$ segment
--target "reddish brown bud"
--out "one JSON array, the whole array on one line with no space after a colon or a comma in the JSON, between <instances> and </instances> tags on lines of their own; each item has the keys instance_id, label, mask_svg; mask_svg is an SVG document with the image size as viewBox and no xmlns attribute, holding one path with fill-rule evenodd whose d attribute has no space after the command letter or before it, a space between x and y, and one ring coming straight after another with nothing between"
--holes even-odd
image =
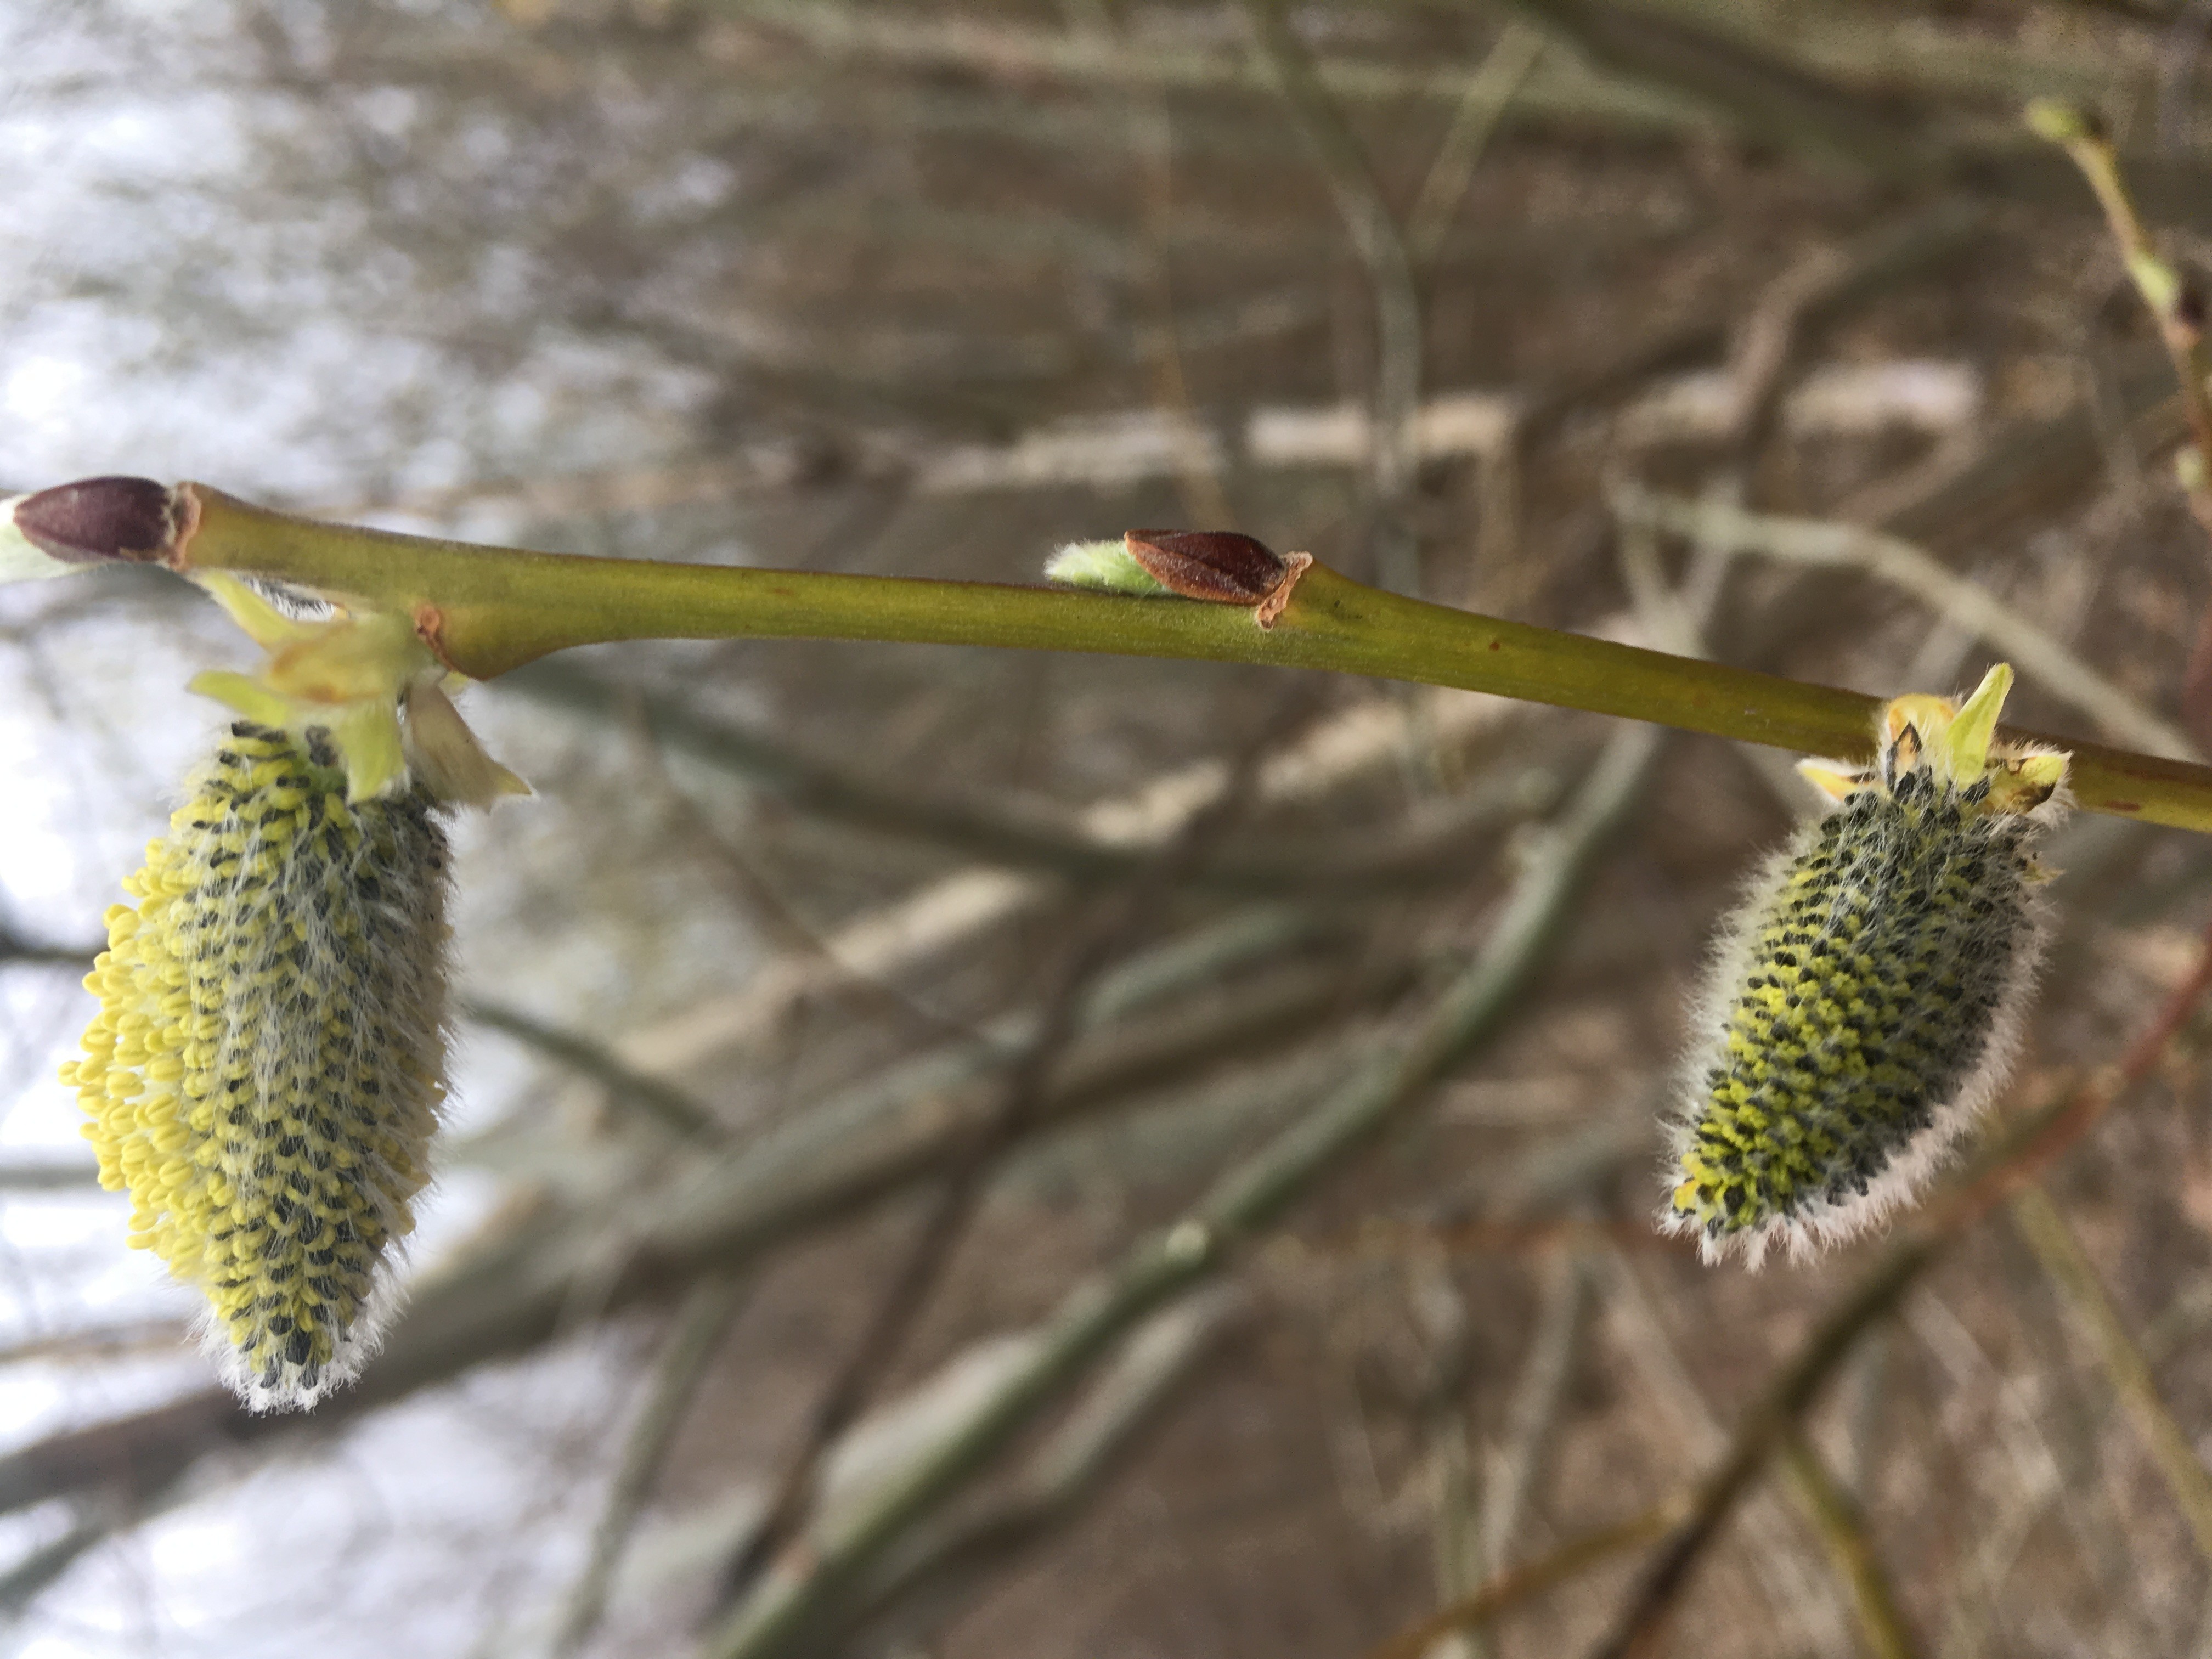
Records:
<instances>
[{"instance_id":1,"label":"reddish brown bud","mask_svg":"<svg viewBox=\"0 0 2212 1659\"><path fill-rule=\"evenodd\" d=\"M1310 554L1279 555L1255 538L1238 532L1207 531L1137 530L1125 532L1125 546L1139 565L1171 592L1194 599L1254 607L1259 626L1270 629L1284 608L1298 578L1313 562Z\"/></svg>"},{"instance_id":2,"label":"reddish brown bud","mask_svg":"<svg viewBox=\"0 0 2212 1659\"><path fill-rule=\"evenodd\" d=\"M1237 532L1204 531L1134 530L1125 532L1125 544L1132 556L1169 590L1184 597L1214 602L1248 605L1258 603L1273 591L1285 574L1285 561L1257 539Z\"/></svg>"},{"instance_id":3,"label":"reddish brown bud","mask_svg":"<svg viewBox=\"0 0 2212 1659\"><path fill-rule=\"evenodd\" d=\"M105 477L79 481L38 492L16 501L13 513L14 527L49 556L65 562L87 563L111 561L161 562L171 554L183 516L173 489L151 480L125 477Z\"/></svg>"}]
</instances>

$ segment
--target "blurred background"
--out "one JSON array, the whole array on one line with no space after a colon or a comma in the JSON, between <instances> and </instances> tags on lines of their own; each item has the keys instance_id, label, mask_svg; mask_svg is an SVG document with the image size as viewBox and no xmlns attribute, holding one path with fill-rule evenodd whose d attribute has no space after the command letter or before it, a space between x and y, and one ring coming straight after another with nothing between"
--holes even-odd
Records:
<instances>
[{"instance_id":1,"label":"blurred background","mask_svg":"<svg viewBox=\"0 0 2212 1659\"><path fill-rule=\"evenodd\" d=\"M1876 1238L1808 1267L1709 1269L1650 1230L1686 994L1743 872L1810 806L1780 757L1473 696L1231 667L895 646L738 642L579 652L469 693L467 714L537 796L459 823L453 1121L410 1261L415 1302L360 1387L304 1419L246 1419L190 1345L194 1298L124 1246L125 1201L97 1190L56 1065L73 1049L98 923L222 716L181 685L251 653L210 605L163 574L123 570L0 593L0 1641L23 1656L362 1655L1358 1656L1501 1575L1634 1522L1480 1630L1400 1645L1407 1658L1582 1653L1621 1626L1654 1538L1765 1389L1886 1255ZM2195 0L1239 3L806 0L9 0L0 9L0 488L134 472L386 527L618 556L1028 582L1055 545L1143 526L1231 526L1425 599L1883 694L1960 688L2009 656L2025 725L2179 754L2212 740L2189 670L2212 571L2166 458L2183 432L2171 373L2081 179L2018 118L2038 94L2100 110L2168 254L2193 267L2212 234L2211 10ZM2198 1031L2186 1000L2118 1110L1831 1344L1818 1402L1698 1561L1656 1652L1726 1656L2211 1654L2212 1194ZM2057 941L2006 1111L2024 1111L2112 1063L2191 975L2212 869L2201 838L2087 819L2055 842ZM1114 1274L1212 1243L1182 1218L1272 1181L1247 1237L1107 1320ZM1395 1061L1468 1012L1436 1086L1389 1088Z\"/></svg>"}]
</instances>

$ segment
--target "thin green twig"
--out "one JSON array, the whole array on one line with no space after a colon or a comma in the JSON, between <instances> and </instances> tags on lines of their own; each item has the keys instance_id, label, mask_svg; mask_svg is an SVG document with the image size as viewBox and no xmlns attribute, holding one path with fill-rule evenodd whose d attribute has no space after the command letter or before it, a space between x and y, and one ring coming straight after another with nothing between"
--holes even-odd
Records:
<instances>
[{"instance_id":1,"label":"thin green twig","mask_svg":"<svg viewBox=\"0 0 2212 1659\"><path fill-rule=\"evenodd\" d=\"M2082 112L2056 100L2039 100L2029 105L2026 118L2037 134L2062 147L2082 173L2097 198L2130 277L2152 315L2179 380L2198 464L2191 497L2203 518L2207 488L2204 468L2212 465L2212 395L2208 395L2202 297L2192 294L2174 266L2159 253L2125 182L2118 152L2100 126Z\"/></svg>"},{"instance_id":2,"label":"thin green twig","mask_svg":"<svg viewBox=\"0 0 2212 1659\"><path fill-rule=\"evenodd\" d=\"M1800 1429L1787 1436L1780 1448L1784 1468L1806 1514L1811 1518L1837 1574L1850 1589L1862 1637L1871 1659L1911 1659L1918 1651L1899 1612L1893 1588L1875 1550L1859 1504L1842 1487Z\"/></svg>"},{"instance_id":3,"label":"thin green twig","mask_svg":"<svg viewBox=\"0 0 2212 1659\"><path fill-rule=\"evenodd\" d=\"M866 1613L865 1636L853 1651L884 1651L886 1627L906 1639L907 1650L927 1647L927 1630L949 1621L1020 1554L1032 1550L1053 1530L1073 1521L1082 1503L1237 1322L1247 1305L1241 1291L1224 1285L1181 1300L1146 1322L1121 1342L1093 1384L1006 1486L975 1505L948 1513L917 1530L886 1559L856 1597L853 1612Z\"/></svg>"},{"instance_id":4,"label":"thin green twig","mask_svg":"<svg viewBox=\"0 0 2212 1659\"><path fill-rule=\"evenodd\" d=\"M1692 1569L1784 1437L1790 1433L1864 1328L1894 1305L1936 1252L1936 1245L1927 1237L1913 1237L1899 1245L1836 1306L1741 1422L1728 1453L1701 1483L1691 1516L1675 1532L1638 1585L1617 1626L1595 1651L1599 1659L1625 1659L1650 1654Z\"/></svg>"},{"instance_id":5,"label":"thin green twig","mask_svg":"<svg viewBox=\"0 0 2212 1659\"><path fill-rule=\"evenodd\" d=\"M1424 349L1422 310L1408 245L1366 155L1285 16L1282 0L1243 0L1243 9L1285 106L1314 156L1369 280L1376 318L1375 365L1367 476L1375 570L1386 587L1403 594L1419 592L1420 574L1419 550L1403 514L1414 471L1413 420L1419 404Z\"/></svg>"},{"instance_id":6,"label":"thin green twig","mask_svg":"<svg viewBox=\"0 0 2212 1659\"><path fill-rule=\"evenodd\" d=\"M1581 1534L1550 1552L1493 1577L1473 1595L1446 1607L1369 1650L1364 1659L1421 1659L1437 1641L1462 1631L1478 1628L1524 1601L1568 1581L1613 1556L1655 1540L1680 1522L1691 1504L1691 1496L1684 1492L1624 1521Z\"/></svg>"},{"instance_id":7,"label":"thin green twig","mask_svg":"<svg viewBox=\"0 0 2212 1659\"><path fill-rule=\"evenodd\" d=\"M2028 124L2039 135L2061 146L2086 178L2102 210L2129 275L2153 318L2179 383L2179 398L2191 441L2175 457L2175 474L2201 530L2212 535L2212 393L2207 389L2206 297L2174 265L2159 254L2124 177L2118 154L2100 125L2082 112L2057 100L2032 101L2025 113ZM2201 732L2212 728L2212 607L2201 615L2181 690L2181 705L2191 726Z\"/></svg>"},{"instance_id":8,"label":"thin green twig","mask_svg":"<svg viewBox=\"0 0 2212 1659\"><path fill-rule=\"evenodd\" d=\"M896 1064L744 1143L718 1164L686 1168L658 1184L621 1193L608 1208L519 1219L479 1240L466 1259L422 1276L409 1312L360 1386L327 1401L311 1420L319 1432L493 1358L530 1347L573 1322L581 1303L607 1315L678 1293L704 1273L760 1261L775 1248L927 1176L975 1126L981 1105L946 1111L944 1102L991 1063L1029 1042L1036 1015L1019 1012L988 1024L982 1036ZM297 1417L249 1414L226 1389L209 1388L150 1408L54 1433L0 1457L0 1513L120 1481L127 1495L141 1501L213 1450L262 1445L310 1425ZM1312 917L1273 907L1206 927L1150 951L1103 978L1084 1006L1085 1027L1121 1021L1304 945L1336 936ZM1243 994L1209 1030L1188 1030L1172 1057L1156 1047L1067 1079L1073 1095L1055 1094L1051 1123L1065 1111L1099 1109L1117 1090L1152 1087L1249 1042L1254 1032L1220 1033L1249 1015ZM1259 1026L1278 1047L1298 1042L1335 1003L1327 987L1262 1015ZM604 1281L610 1226L623 1246L624 1269L611 1291Z\"/></svg>"},{"instance_id":9,"label":"thin green twig","mask_svg":"<svg viewBox=\"0 0 2212 1659\"><path fill-rule=\"evenodd\" d=\"M2197 962L2111 1068L2031 1114L1988 1150L1959 1183L1926 1208L1902 1237L1837 1305L1740 1423L1728 1455L1702 1482L1694 1510L1640 1581L1593 1659L1639 1659L1653 1652L1692 1570L1782 1438L1798 1421L1868 1327L1895 1305L1923 1273L1995 1206L2024 1188L2059 1152L2072 1146L2122 1095L2153 1073L2212 987L2212 927L2200 939Z\"/></svg>"},{"instance_id":10,"label":"thin green twig","mask_svg":"<svg viewBox=\"0 0 2212 1659\"><path fill-rule=\"evenodd\" d=\"M504 1004L474 998L463 1003L461 1012L472 1022L507 1035L605 1086L612 1101L654 1119L683 1138L712 1139L723 1133L723 1127L711 1109L691 1095L663 1080L639 1072L591 1039L556 1028Z\"/></svg>"},{"instance_id":11,"label":"thin green twig","mask_svg":"<svg viewBox=\"0 0 2212 1659\"><path fill-rule=\"evenodd\" d=\"M1494 1029L1554 935L1599 848L1626 816L1658 752L1657 733L1638 729L1616 737L1550 839L1535 851L1475 962L1432 1007L1407 1043L1383 1056L1234 1170L1177 1224L1136 1245L1109 1274L1078 1287L1063 1304L1035 1352L977 1401L957 1431L829 1534L817 1534L806 1555L786 1558L706 1646L714 1659L762 1659L802 1650L853 1587L917 1519L969 1477L1118 1335L1150 1311L1220 1270L1239 1242L1266 1224L1356 1147L1377 1134Z\"/></svg>"},{"instance_id":12,"label":"thin green twig","mask_svg":"<svg viewBox=\"0 0 2212 1659\"><path fill-rule=\"evenodd\" d=\"M1714 499L1691 501L1663 495L1624 481L1608 491L1612 511L1624 523L1685 538L1695 544L1802 565L1856 568L1920 599L2008 657L2028 678L2087 716L2114 738L2173 758L2197 758L2196 745L2178 726L2155 715L2032 618L1954 572L1911 542L1856 525L1755 513Z\"/></svg>"},{"instance_id":13,"label":"thin green twig","mask_svg":"<svg viewBox=\"0 0 2212 1659\"><path fill-rule=\"evenodd\" d=\"M568 1589L549 1652L559 1659L580 1651L597 1630L605 1614L609 1593L633 1532L649 1500L674 1439L728 1332L748 1302L753 1279L740 1273L710 1273L694 1285L676 1312L662 1349L655 1357L645 1400L623 1441L617 1468L593 1532L586 1562Z\"/></svg>"},{"instance_id":14,"label":"thin green twig","mask_svg":"<svg viewBox=\"0 0 2212 1659\"><path fill-rule=\"evenodd\" d=\"M921 1312L933 1297L1005 1158L1034 1128L1082 1025L1083 1004L1116 957L1151 921L1172 890L1177 868L1202 856L1243 815L1261 756L1310 711L1311 699L1290 687L1258 738L1243 748L1223 794L1189 820L1143 872L1082 927L1047 971L1047 982L1032 1029L1006 1071L988 1118L957 1151L858 1342L814 1403L800 1441L787 1452L758 1528L729 1564L724 1576L731 1600L737 1600L803 1531L825 1460L836 1438L859 1418L900 1353Z\"/></svg>"},{"instance_id":15,"label":"thin green twig","mask_svg":"<svg viewBox=\"0 0 2212 1659\"><path fill-rule=\"evenodd\" d=\"M1024 806L897 787L860 769L840 766L756 728L702 714L682 700L611 681L566 660L553 658L504 676L501 687L586 720L611 721L632 713L664 749L748 781L806 814L958 852L987 865L1042 872L1094 884L1133 875L1153 858L1153 846L1101 835L1073 819ZM1541 806L1540 793L1525 775L1501 786L1479 786L1468 795L1465 817L1435 835L1417 832L1378 844L1369 836L1354 854L1315 838L1275 837L1255 851L1223 848L1188 873L1193 886L1241 895L1415 891L1463 878L1465 848ZM10 959L0 937L0 963Z\"/></svg>"},{"instance_id":16,"label":"thin green twig","mask_svg":"<svg viewBox=\"0 0 2212 1659\"><path fill-rule=\"evenodd\" d=\"M1407 219L1405 242L1417 275L1425 274L1443 247L1473 173L1514 100L1544 52L1546 43L1540 33L1521 24L1509 22L1469 80Z\"/></svg>"},{"instance_id":17,"label":"thin green twig","mask_svg":"<svg viewBox=\"0 0 2212 1659\"><path fill-rule=\"evenodd\" d=\"M23 939L0 926L0 966L13 963L39 966L86 969L101 946L90 948L64 944L40 944Z\"/></svg>"},{"instance_id":18,"label":"thin green twig","mask_svg":"<svg viewBox=\"0 0 2212 1659\"><path fill-rule=\"evenodd\" d=\"M204 486L179 487L198 526L162 555L175 568L229 570L293 582L411 616L456 670L482 679L573 645L641 638L826 638L967 644L1268 664L1445 685L1635 719L1849 761L1869 757L1878 698L1461 611L1367 587L1317 563L1306 572L1273 629L1259 628L1244 606L1081 591L572 557L481 547L298 520L242 503ZM2074 792L2082 807L2198 830L2212 830L2212 769L2027 732L2011 732L2070 750Z\"/></svg>"},{"instance_id":19,"label":"thin green twig","mask_svg":"<svg viewBox=\"0 0 2212 1659\"><path fill-rule=\"evenodd\" d=\"M2039 1185L2029 1184L2013 1195L2008 1206L2014 1226L2071 1307L2153 1462L2187 1522L2200 1554L2212 1562L2212 1480L2197 1451L2161 1399L2148 1364L2105 1291L2094 1267L2057 1206Z\"/></svg>"}]
</instances>

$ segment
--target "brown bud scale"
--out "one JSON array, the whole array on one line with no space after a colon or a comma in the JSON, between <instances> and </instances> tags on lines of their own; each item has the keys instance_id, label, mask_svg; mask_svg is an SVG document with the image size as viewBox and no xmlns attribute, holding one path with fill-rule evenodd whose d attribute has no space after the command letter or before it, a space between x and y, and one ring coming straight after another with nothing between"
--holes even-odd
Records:
<instances>
[{"instance_id":1,"label":"brown bud scale","mask_svg":"<svg viewBox=\"0 0 2212 1659\"><path fill-rule=\"evenodd\" d=\"M1271 628L1287 604L1295 583L1313 562L1309 554L1279 555L1255 538L1238 532L1215 531L1132 530L1124 533L1127 550L1147 573L1174 594L1201 601L1254 607L1256 623L1263 629Z\"/></svg>"},{"instance_id":2,"label":"brown bud scale","mask_svg":"<svg viewBox=\"0 0 2212 1659\"><path fill-rule=\"evenodd\" d=\"M126 477L101 477L68 483L30 495L16 502L12 518L16 529L51 557L70 564L113 562L164 562L173 553L184 514L172 489L151 480Z\"/></svg>"}]
</instances>

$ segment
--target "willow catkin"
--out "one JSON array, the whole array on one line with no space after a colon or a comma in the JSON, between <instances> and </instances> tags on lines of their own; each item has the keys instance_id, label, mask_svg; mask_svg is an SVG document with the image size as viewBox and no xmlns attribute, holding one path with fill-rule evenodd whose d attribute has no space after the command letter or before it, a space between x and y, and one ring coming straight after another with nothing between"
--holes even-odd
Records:
<instances>
[{"instance_id":1,"label":"willow catkin","mask_svg":"<svg viewBox=\"0 0 2212 1659\"><path fill-rule=\"evenodd\" d=\"M319 731L301 738L241 720L187 783L188 798L125 890L137 902L109 910L110 944L87 981L101 1005L83 1036L84 1058L64 1069L87 1112L104 1186L131 1194L131 1238L209 1298L208 1345L223 1356L227 1379L255 1409L304 1408L356 1373L392 1304L395 1245L413 1226L410 1201L426 1182L428 1147L443 1096L447 844L434 802L418 785L393 798L349 803L340 759Z\"/></svg>"},{"instance_id":2,"label":"willow catkin","mask_svg":"<svg viewBox=\"0 0 2212 1659\"><path fill-rule=\"evenodd\" d=\"M1739 1251L1754 1268L1778 1242L1799 1258L1857 1234L1914 1194L1987 1103L2008 1068L2041 947L2044 912L2032 845L2061 816L2064 757L1990 743L2011 672L2001 664L1965 707L1933 697L1899 698L1885 709L1878 765L1863 773L1808 767L1840 802L1767 861L1728 924L1698 1010L1707 1033L1693 1046L1664 1229L1698 1237L1707 1261Z\"/></svg>"}]
</instances>

